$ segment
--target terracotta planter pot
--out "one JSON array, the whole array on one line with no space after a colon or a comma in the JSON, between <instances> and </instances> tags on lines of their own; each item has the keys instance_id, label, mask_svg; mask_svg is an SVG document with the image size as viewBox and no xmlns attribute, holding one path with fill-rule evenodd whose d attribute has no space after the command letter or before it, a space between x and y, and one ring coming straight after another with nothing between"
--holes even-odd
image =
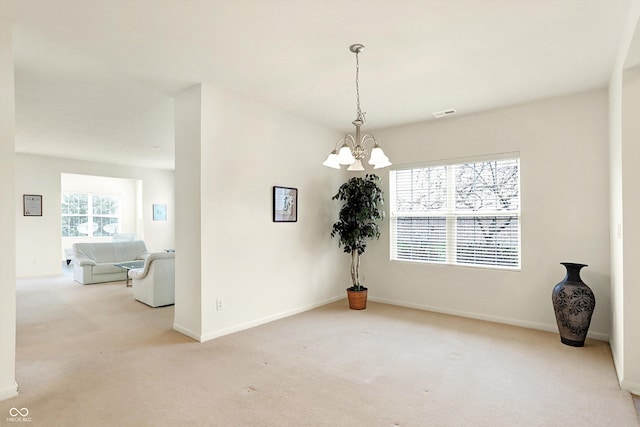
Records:
<instances>
[{"instance_id":1,"label":"terracotta planter pot","mask_svg":"<svg viewBox=\"0 0 640 427\"><path fill-rule=\"evenodd\" d=\"M367 297L367 288L363 288L363 290L359 291L354 291L347 288L347 293L349 304L349 308L353 310L361 310L366 309Z\"/></svg>"}]
</instances>

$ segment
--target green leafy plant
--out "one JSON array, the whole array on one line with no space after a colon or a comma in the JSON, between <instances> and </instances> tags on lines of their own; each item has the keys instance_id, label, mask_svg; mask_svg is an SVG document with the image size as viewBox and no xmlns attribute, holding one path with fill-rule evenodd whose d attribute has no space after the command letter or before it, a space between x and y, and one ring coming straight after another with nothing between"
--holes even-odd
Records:
<instances>
[{"instance_id":1,"label":"green leafy plant","mask_svg":"<svg viewBox=\"0 0 640 427\"><path fill-rule=\"evenodd\" d=\"M345 253L351 254L351 270L352 286L348 290L358 291L367 289L361 284L359 271L360 263L360 257L365 251L368 239L379 238L380 232L378 221L384 219L384 212L382 208L384 201L383 192L379 186L380 178L374 174L368 174L364 177L353 177L347 182L341 185L336 195L332 196L332 200L339 200L343 202L339 215L339 220L332 225L331 237L338 236L339 240L338 245L343 247Z\"/></svg>"}]
</instances>

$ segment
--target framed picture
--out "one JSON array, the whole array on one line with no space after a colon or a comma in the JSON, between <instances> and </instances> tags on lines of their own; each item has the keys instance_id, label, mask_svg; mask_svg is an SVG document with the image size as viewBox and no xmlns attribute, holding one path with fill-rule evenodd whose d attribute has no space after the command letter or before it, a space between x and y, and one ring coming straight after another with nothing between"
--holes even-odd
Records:
<instances>
[{"instance_id":1,"label":"framed picture","mask_svg":"<svg viewBox=\"0 0 640 427\"><path fill-rule=\"evenodd\" d=\"M297 188L273 186L273 222L297 222L297 200L298 192Z\"/></svg>"},{"instance_id":2,"label":"framed picture","mask_svg":"<svg viewBox=\"0 0 640 427\"><path fill-rule=\"evenodd\" d=\"M165 204L153 204L153 221L166 221L167 219L167 205Z\"/></svg>"},{"instance_id":3,"label":"framed picture","mask_svg":"<svg viewBox=\"0 0 640 427\"><path fill-rule=\"evenodd\" d=\"M23 208L24 216L42 216L42 195L29 195L25 194L23 197Z\"/></svg>"}]
</instances>

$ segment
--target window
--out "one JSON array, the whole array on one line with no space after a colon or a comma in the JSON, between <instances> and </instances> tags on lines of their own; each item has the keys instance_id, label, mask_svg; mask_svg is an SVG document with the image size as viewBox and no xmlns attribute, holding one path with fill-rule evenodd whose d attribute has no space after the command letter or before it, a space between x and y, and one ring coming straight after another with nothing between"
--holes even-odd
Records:
<instances>
[{"instance_id":1,"label":"window","mask_svg":"<svg viewBox=\"0 0 640 427\"><path fill-rule=\"evenodd\" d=\"M120 198L115 196L69 193L64 193L62 200L62 237L76 237L87 236L91 237L108 236L112 235L118 232L120 221Z\"/></svg>"},{"instance_id":2,"label":"window","mask_svg":"<svg viewBox=\"0 0 640 427\"><path fill-rule=\"evenodd\" d=\"M391 260L474 266L486 266L516 269L520 267L520 201L519 158L503 159L392 170L390 175L391 237Z\"/></svg>"}]
</instances>

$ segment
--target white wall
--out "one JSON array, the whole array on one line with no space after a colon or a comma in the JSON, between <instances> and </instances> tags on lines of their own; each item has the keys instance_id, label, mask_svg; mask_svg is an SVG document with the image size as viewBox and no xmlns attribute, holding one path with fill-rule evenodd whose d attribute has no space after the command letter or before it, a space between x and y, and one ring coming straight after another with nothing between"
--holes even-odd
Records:
<instances>
[{"instance_id":1,"label":"white wall","mask_svg":"<svg viewBox=\"0 0 640 427\"><path fill-rule=\"evenodd\" d=\"M384 225L381 240L372 244L362 261L371 299L407 306L553 331L557 330L551 299L552 287L564 278L565 268L558 263L566 261L588 264L581 276L596 294L596 307L590 330L590 336L607 340L610 330L610 291L608 200L608 132L607 94L605 89L535 102L483 113L449 118L374 132L376 137L396 166L409 163L520 151L522 215L521 219L522 271L507 271L426 264L421 265L389 261L389 237L388 220ZM388 175L386 170L381 174L387 191Z\"/></svg>"},{"instance_id":2,"label":"white wall","mask_svg":"<svg viewBox=\"0 0 640 427\"><path fill-rule=\"evenodd\" d=\"M637 308L637 302L640 297L640 284L637 278L636 265L640 252L640 231L636 219L640 213L637 190L640 179L640 175L638 171L640 126L637 117L640 106L640 72L639 68L624 70L629 61L632 66L637 64L640 39L640 29L638 25L640 14L640 1L635 0L631 2L627 20L609 85L609 95L610 139L609 143L610 163L610 225L611 245L610 249L612 278L611 294L612 302L612 330L610 344L618 378L623 389L640 395L640 367L637 362L640 358L640 336L637 332L637 326L640 322L640 312Z\"/></svg>"},{"instance_id":3,"label":"white wall","mask_svg":"<svg viewBox=\"0 0 640 427\"><path fill-rule=\"evenodd\" d=\"M330 240L330 228L338 209L331 201L331 197L345 177L344 173L327 168L321 165L340 134L267 106L212 87L203 86L201 103L202 123L190 123L200 127L201 149L201 164L192 166L201 174L201 282L202 332L197 339L206 340L311 308L345 296L346 283L340 282L342 270L348 268L336 241ZM272 189L274 185L295 187L299 190L298 221L294 223L272 223ZM187 167L184 163L177 163L176 177L184 173L177 168ZM222 300L223 311L216 311L216 300ZM183 279L177 272L176 285ZM184 225L181 220L178 224L178 233ZM182 150L177 139L176 151ZM175 107L178 115L180 99ZM178 119L175 131L180 132ZM176 299L176 311L181 310Z\"/></svg>"},{"instance_id":4,"label":"white wall","mask_svg":"<svg viewBox=\"0 0 640 427\"><path fill-rule=\"evenodd\" d=\"M638 192L640 185L640 173L637 168L640 163L640 123L637 116L640 111L640 68L636 67L625 71L623 76L622 97L622 114L621 155L622 185L621 189L622 211L622 281L623 285L622 294L623 298L622 313L623 324L622 335L624 344L623 353L624 368L621 377L621 383L623 387L636 393L640 393L640 336L637 327L640 323L640 310L638 310L638 301L640 301L640 282L637 271L637 263L640 258L640 224L637 220L640 216L640 198Z\"/></svg>"},{"instance_id":5,"label":"white wall","mask_svg":"<svg viewBox=\"0 0 640 427\"><path fill-rule=\"evenodd\" d=\"M619 380L621 380L624 369L624 299L623 278L624 274L623 263L623 248L622 185L622 145L621 128L622 106L622 68L613 73L609 88L609 130L610 134L609 151L610 219L610 248L611 270L612 329L610 339L610 345Z\"/></svg>"},{"instance_id":6,"label":"white wall","mask_svg":"<svg viewBox=\"0 0 640 427\"><path fill-rule=\"evenodd\" d=\"M15 176L14 164L15 112L15 99L14 68L12 48L11 25L4 19L2 2L0 2L0 158L0 316L0 401L17 395L17 385L15 378L16 321L15 262L16 258L15 247L16 238L14 225L15 221L14 188Z\"/></svg>"},{"instance_id":7,"label":"white wall","mask_svg":"<svg viewBox=\"0 0 640 427\"><path fill-rule=\"evenodd\" d=\"M23 154L16 154L16 170L15 203L13 207L16 213L16 269L18 277L30 277L60 274L62 268L60 250L62 245L61 228L61 173L67 173L132 179L142 181L143 187L144 235L142 236L149 250L161 250L175 247L174 219L172 213L174 209L174 177L173 171L129 167ZM43 194L43 217L23 217L22 212L22 194ZM153 203L166 203L168 207L168 221L152 221L152 207Z\"/></svg>"},{"instance_id":8,"label":"white wall","mask_svg":"<svg viewBox=\"0 0 640 427\"><path fill-rule=\"evenodd\" d=\"M175 269L176 278L175 289L174 329L195 339L202 340L202 273L203 263L208 266L212 260L203 260L201 244L201 226L202 218L201 197L201 180L202 110L202 85L196 85L178 96L175 101L175 137L176 221L176 246Z\"/></svg>"}]
</instances>

